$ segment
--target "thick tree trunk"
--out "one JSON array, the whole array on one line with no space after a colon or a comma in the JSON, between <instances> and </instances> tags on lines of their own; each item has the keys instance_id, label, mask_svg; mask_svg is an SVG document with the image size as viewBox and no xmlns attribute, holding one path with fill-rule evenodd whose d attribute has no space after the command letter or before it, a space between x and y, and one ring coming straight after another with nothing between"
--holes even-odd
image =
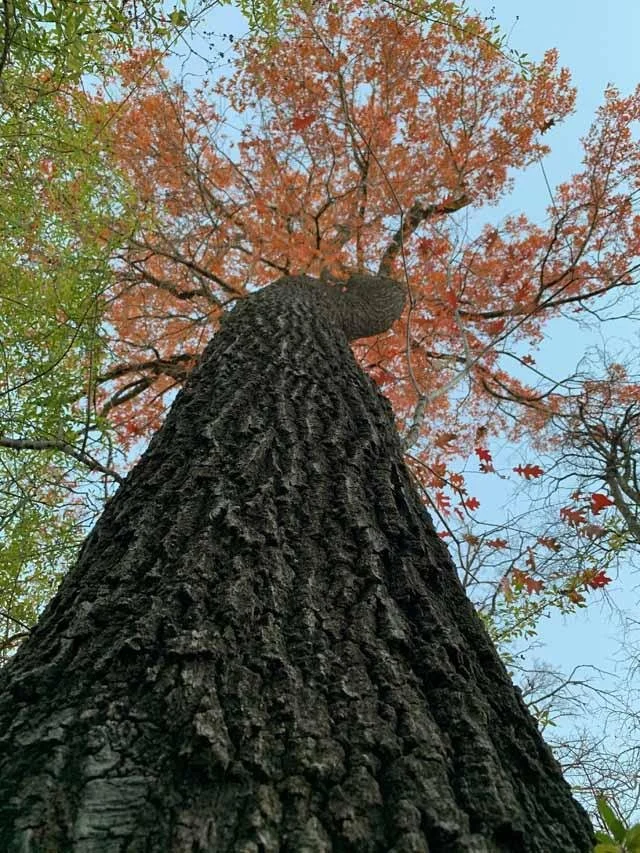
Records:
<instances>
[{"instance_id":1,"label":"thick tree trunk","mask_svg":"<svg viewBox=\"0 0 640 853\"><path fill-rule=\"evenodd\" d=\"M566 853L591 850L591 831L462 590L446 549L437 537L406 472L390 408L353 360L346 338L382 330L399 314L403 297L387 282L353 281L347 294L309 280L289 279L245 300L216 335L144 456L110 503L34 633L0 676L0 850L116 853L380 851L519 851ZM367 319L357 316L358 287L372 305Z\"/></svg>"}]
</instances>

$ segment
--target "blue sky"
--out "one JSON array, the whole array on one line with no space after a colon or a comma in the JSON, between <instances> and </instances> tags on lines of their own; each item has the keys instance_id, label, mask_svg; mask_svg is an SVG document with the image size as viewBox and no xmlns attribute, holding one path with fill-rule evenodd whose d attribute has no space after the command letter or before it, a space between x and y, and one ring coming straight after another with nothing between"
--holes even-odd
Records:
<instances>
[{"instance_id":1,"label":"blue sky","mask_svg":"<svg viewBox=\"0 0 640 853\"><path fill-rule=\"evenodd\" d=\"M581 154L580 139L586 132L598 107L602 103L604 90L608 83L614 84L624 95L632 92L640 82L640 51L637 44L640 31L640 4L632 0L618 0L614 3L571 0L496 0L477 0L468 4L484 15L495 15L495 21L509 37L510 46L538 61L548 48L558 48L560 64L569 68L578 91L575 113L546 136L552 151L543 164L552 188L577 170ZM530 216L542 215L549 199L541 173L533 169L518 183L517 192L510 198L514 209L525 209Z\"/></svg>"}]
</instances>

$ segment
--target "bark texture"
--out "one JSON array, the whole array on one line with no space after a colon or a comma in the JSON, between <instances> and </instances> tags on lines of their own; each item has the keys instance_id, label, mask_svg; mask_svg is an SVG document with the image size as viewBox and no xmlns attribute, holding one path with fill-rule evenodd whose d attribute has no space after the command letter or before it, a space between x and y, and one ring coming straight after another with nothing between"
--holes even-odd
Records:
<instances>
[{"instance_id":1,"label":"bark texture","mask_svg":"<svg viewBox=\"0 0 640 853\"><path fill-rule=\"evenodd\" d=\"M592 829L504 670L408 477L389 406L354 361L346 339L386 328L402 309L402 294L393 283L352 280L346 290L301 278L283 280L242 302L216 335L149 448L106 509L35 631L0 677L0 850L10 853L228 853L318 853L332 851L464 853L588 853Z\"/></svg>"}]
</instances>

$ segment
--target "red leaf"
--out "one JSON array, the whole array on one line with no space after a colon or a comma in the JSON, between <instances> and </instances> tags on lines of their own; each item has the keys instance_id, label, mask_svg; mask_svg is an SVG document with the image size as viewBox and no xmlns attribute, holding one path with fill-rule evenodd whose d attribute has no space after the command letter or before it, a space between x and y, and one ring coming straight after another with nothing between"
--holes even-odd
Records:
<instances>
[{"instance_id":1,"label":"red leaf","mask_svg":"<svg viewBox=\"0 0 640 853\"><path fill-rule=\"evenodd\" d=\"M455 311L458 307L458 298L456 293L452 289L446 293L444 298L446 303L448 304L451 309Z\"/></svg>"},{"instance_id":2,"label":"red leaf","mask_svg":"<svg viewBox=\"0 0 640 853\"><path fill-rule=\"evenodd\" d=\"M594 515L596 515L608 506L614 505L614 501L606 495L601 493L595 493L591 495L591 510Z\"/></svg>"},{"instance_id":3,"label":"red leaf","mask_svg":"<svg viewBox=\"0 0 640 853\"><path fill-rule=\"evenodd\" d=\"M472 497L464 501L464 505L468 509L472 511L476 510L480 505L479 499Z\"/></svg>"},{"instance_id":4,"label":"red leaf","mask_svg":"<svg viewBox=\"0 0 640 853\"><path fill-rule=\"evenodd\" d=\"M586 522L585 510L577 510L570 507L565 507L560 510L560 516L567 524L578 527L577 526Z\"/></svg>"},{"instance_id":5,"label":"red leaf","mask_svg":"<svg viewBox=\"0 0 640 853\"><path fill-rule=\"evenodd\" d=\"M315 121L316 117L315 113L309 113L294 117L291 122L291 127L296 131L301 131L307 128Z\"/></svg>"},{"instance_id":6,"label":"red leaf","mask_svg":"<svg viewBox=\"0 0 640 853\"><path fill-rule=\"evenodd\" d=\"M521 465L513 469L513 471L528 480L542 476L544 472L540 466L536 465L527 464L523 466Z\"/></svg>"},{"instance_id":7,"label":"red leaf","mask_svg":"<svg viewBox=\"0 0 640 853\"><path fill-rule=\"evenodd\" d=\"M605 570L600 570L602 571L597 572L593 577L586 581L585 580L586 585L593 589L602 588L613 580L607 576Z\"/></svg>"},{"instance_id":8,"label":"red leaf","mask_svg":"<svg viewBox=\"0 0 640 853\"><path fill-rule=\"evenodd\" d=\"M478 447L474 450L480 460L483 462L492 463L492 459L491 454L486 448Z\"/></svg>"},{"instance_id":9,"label":"red leaf","mask_svg":"<svg viewBox=\"0 0 640 853\"><path fill-rule=\"evenodd\" d=\"M450 497L446 495L440 491L436 491L435 495L436 505L439 510L445 513L449 512L450 508Z\"/></svg>"},{"instance_id":10,"label":"red leaf","mask_svg":"<svg viewBox=\"0 0 640 853\"><path fill-rule=\"evenodd\" d=\"M506 548L508 544L507 540L496 538L497 539L487 541L486 545L493 547L497 549L502 549Z\"/></svg>"},{"instance_id":11,"label":"red leaf","mask_svg":"<svg viewBox=\"0 0 640 853\"><path fill-rule=\"evenodd\" d=\"M504 329L506 325L506 320L502 318L486 323L484 328L485 328L486 333L492 336L497 336L501 334Z\"/></svg>"}]
</instances>

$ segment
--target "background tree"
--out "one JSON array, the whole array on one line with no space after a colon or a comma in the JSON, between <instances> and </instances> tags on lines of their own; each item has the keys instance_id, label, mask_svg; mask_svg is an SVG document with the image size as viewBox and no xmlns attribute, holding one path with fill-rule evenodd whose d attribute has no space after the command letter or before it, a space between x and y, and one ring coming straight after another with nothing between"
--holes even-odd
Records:
<instances>
[{"instance_id":1,"label":"background tree","mask_svg":"<svg viewBox=\"0 0 640 853\"><path fill-rule=\"evenodd\" d=\"M585 607L589 588L605 587L611 577L630 580L637 569L638 541L637 534L638 378L631 358L627 366L623 365L624 353L616 352L614 340L604 349L589 351L575 376L563 384L563 394L554 394L555 404L546 425L533 444L544 473L536 492L526 489L526 501L545 526L545 541L550 548L549 560L571 565L574 573L567 586L567 572L559 564L554 581L526 596L522 579L519 592L512 583L509 594L525 599L525 606L511 610L504 606L501 630L508 632L519 612L523 631L531 631L533 623L526 610L544 607L544 599L564 594L576 606ZM594 799L605 793L616 803L622 815L633 821L639 788L637 743L639 699L635 674L637 643L634 614L617 613L612 605L611 618L619 623L620 647L617 657L622 666L613 686L609 673L607 690L589 683L587 666L576 672L567 703L559 673L538 673L537 685L529 677L530 694L545 698L547 717L556 721L569 712L575 720L574 735L549 733L557 756L565 767L571 767L571 781ZM597 717L597 725L588 726L588 720ZM517 554L508 558L517 564ZM542 576L550 578L548 567Z\"/></svg>"}]
</instances>

